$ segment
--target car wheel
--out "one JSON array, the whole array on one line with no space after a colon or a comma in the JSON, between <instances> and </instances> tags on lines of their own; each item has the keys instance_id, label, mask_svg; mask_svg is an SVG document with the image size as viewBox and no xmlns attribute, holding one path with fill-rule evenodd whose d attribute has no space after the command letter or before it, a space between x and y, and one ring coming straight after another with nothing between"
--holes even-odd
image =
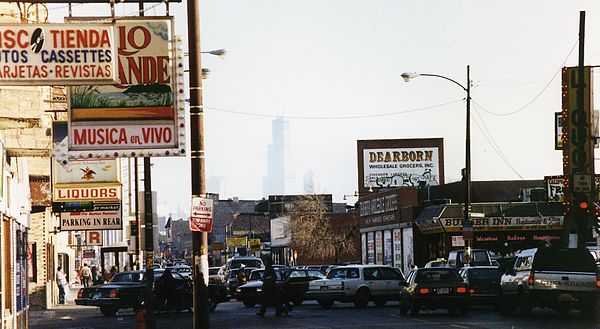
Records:
<instances>
[{"instance_id":1,"label":"car wheel","mask_svg":"<svg viewBox=\"0 0 600 329\"><path fill-rule=\"evenodd\" d=\"M468 304L467 306L466 303L462 305L461 304L460 310L460 314L463 316L468 316L470 312L470 308Z\"/></svg>"},{"instance_id":2,"label":"car wheel","mask_svg":"<svg viewBox=\"0 0 600 329\"><path fill-rule=\"evenodd\" d=\"M383 298L380 298L375 300L375 305L378 307L384 307L387 301L387 300Z\"/></svg>"},{"instance_id":3,"label":"car wheel","mask_svg":"<svg viewBox=\"0 0 600 329\"><path fill-rule=\"evenodd\" d=\"M418 305L417 303L413 301L410 308L411 310L411 315L414 316L418 315L420 310Z\"/></svg>"},{"instance_id":4,"label":"car wheel","mask_svg":"<svg viewBox=\"0 0 600 329\"><path fill-rule=\"evenodd\" d=\"M588 300L584 300L581 305L581 309L582 315L586 318L594 318L595 312L596 303Z\"/></svg>"},{"instance_id":5,"label":"car wheel","mask_svg":"<svg viewBox=\"0 0 600 329\"><path fill-rule=\"evenodd\" d=\"M527 296L526 296L522 293L520 293L518 299L518 303L519 313L522 315L527 315L531 313L532 307L531 302Z\"/></svg>"},{"instance_id":6,"label":"car wheel","mask_svg":"<svg viewBox=\"0 0 600 329\"><path fill-rule=\"evenodd\" d=\"M244 300L243 302L244 306L245 306L249 308L254 307L256 304L256 302L252 300Z\"/></svg>"},{"instance_id":7,"label":"car wheel","mask_svg":"<svg viewBox=\"0 0 600 329\"><path fill-rule=\"evenodd\" d=\"M109 316L110 317L115 316L116 312L117 314L118 309L117 307L105 306L101 306L100 309L101 313L105 316Z\"/></svg>"},{"instance_id":8,"label":"car wheel","mask_svg":"<svg viewBox=\"0 0 600 329\"><path fill-rule=\"evenodd\" d=\"M217 300L216 296L212 295L214 294L209 294L208 302L209 312L214 312L216 308L218 303Z\"/></svg>"},{"instance_id":9,"label":"car wheel","mask_svg":"<svg viewBox=\"0 0 600 329\"><path fill-rule=\"evenodd\" d=\"M322 308L327 309L331 308L334 302L332 299L320 299L319 298L318 303Z\"/></svg>"},{"instance_id":10,"label":"car wheel","mask_svg":"<svg viewBox=\"0 0 600 329\"><path fill-rule=\"evenodd\" d=\"M366 288L362 288L357 291L357 294L354 303L356 307L358 307L363 308L367 306L370 298L370 294L368 290Z\"/></svg>"},{"instance_id":11,"label":"car wheel","mask_svg":"<svg viewBox=\"0 0 600 329\"><path fill-rule=\"evenodd\" d=\"M400 315L404 315L403 316L407 315L410 308L408 301L402 298L400 300L399 307Z\"/></svg>"}]
</instances>

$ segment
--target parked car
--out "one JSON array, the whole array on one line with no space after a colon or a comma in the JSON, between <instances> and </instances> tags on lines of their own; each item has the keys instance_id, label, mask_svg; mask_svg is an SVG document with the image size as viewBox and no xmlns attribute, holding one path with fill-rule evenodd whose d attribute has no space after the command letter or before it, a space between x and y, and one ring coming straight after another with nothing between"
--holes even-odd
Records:
<instances>
[{"instance_id":1,"label":"parked car","mask_svg":"<svg viewBox=\"0 0 600 329\"><path fill-rule=\"evenodd\" d=\"M493 266L491 259L490 253L485 249L471 249L471 260L469 264L471 266ZM465 266L465 253L464 248L460 250L449 251L448 259L447 263L449 267L457 268L461 268Z\"/></svg>"},{"instance_id":2,"label":"parked car","mask_svg":"<svg viewBox=\"0 0 600 329\"><path fill-rule=\"evenodd\" d=\"M501 289L503 297L503 311L508 312L517 307L522 314L527 314L535 306L550 308L559 310L580 309L584 315L590 317L594 315L600 289L600 278L598 274L595 260L588 250L584 248L570 249L546 248L522 250L517 256L513 268L501 277Z\"/></svg>"},{"instance_id":3,"label":"parked car","mask_svg":"<svg viewBox=\"0 0 600 329\"><path fill-rule=\"evenodd\" d=\"M447 308L451 314L458 310L463 315L469 314L469 293L467 284L464 282L457 269L451 268L440 268L424 268L412 270L407 279L407 286L400 292L400 315L406 315L409 311L414 315L418 314L421 309L432 309Z\"/></svg>"},{"instance_id":4,"label":"parked car","mask_svg":"<svg viewBox=\"0 0 600 329\"><path fill-rule=\"evenodd\" d=\"M120 309L133 309L136 313L141 306L140 300L143 300L143 296L146 288L145 271L129 271L116 273L108 283L79 289L75 304L77 305L94 306L98 307L103 315L108 316L114 316ZM180 299L184 299L181 305L188 302L191 308L191 294L184 293L185 289L180 289L185 286L191 289L191 279L182 276L178 273L172 272L172 275L175 280L174 287L174 291L181 292ZM228 300L226 293L224 297L220 289L225 289L213 284L209 284L209 305L211 300L213 304L211 307L213 311L217 304ZM163 269L154 270L154 279L155 283L159 281L166 270Z\"/></svg>"},{"instance_id":5,"label":"parked car","mask_svg":"<svg viewBox=\"0 0 600 329\"><path fill-rule=\"evenodd\" d=\"M276 271L276 286L283 291L285 298L296 305L300 305L304 300L304 293L308 290L309 282L311 281L325 278L324 274L317 270L293 269L280 269ZM261 280L265 270L256 270L252 272L249 283L238 287L236 293L237 299L243 302L245 306L252 307L258 303L262 295L262 289L263 283Z\"/></svg>"},{"instance_id":6,"label":"parked car","mask_svg":"<svg viewBox=\"0 0 600 329\"><path fill-rule=\"evenodd\" d=\"M459 271L464 280L468 284L470 297L473 305L486 304L491 304L495 306L500 306L500 282L502 273L499 267L495 266L476 266L474 267L467 267L463 268Z\"/></svg>"},{"instance_id":7,"label":"parked car","mask_svg":"<svg viewBox=\"0 0 600 329\"><path fill-rule=\"evenodd\" d=\"M235 297L237 287L245 283L243 282L238 282L238 280L237 275L239 271L244 271L245 278L249 278L252 271L256 269L257 268L247 267L243 267L245 268L240 268L232 269L229 271L229 275L225 284L227 288L228 293L232 296Z\"/></svg>"},{"instance_id":8,"label":"parked car","mask_svg":"<svg viewBox=\"0 0 600 329\"><path fill-rule=\"evenodd\" d=\"M396 300L401 289L405 284L405 280L402 273L399 269L381 265L351 265L336 267L328 272L326 279L317 280L309 282L309 291L306 292L305 299L310 299L317 300L321 307L325 308L329 308L333 305L334 301L343 302L352 302L358 307L366 307L370 301L374 301L377 306L383 306L388 300Z\"/></svg>"},{"instance_id":9,"label":"parked car","mask_svg":"<svg viewBox=\"0 0 600 329\"><path fill-rule=\"evenodd\" d=\"M220 267L209 267L209 283L218 284L224 284L224 282L222 278L223 277L219 275L219 270L222 268Z\"/></svg>"},{"instance_id":10,"label":"parked car","mask_svg":"<svg viewBox=\"0 0 600 329\"><path fill-rule=\"evenodd\" d=\"M425 264L427 265L423 266L426 268L441 267L448 267L448 265L446 260L442 258L437 258L439 259L432 260Z\"/></svg>"},{"instance_id":11,"label":"parked car","mask_svg":"<svg viewBox=\"0 0 600 329\"><path fill-rule=\"evenodd\" d=\"M184 265L180 265L176 266L166 267L165 269L167 268L171 270L172 272L176 272L180 274L185 277L191 277L192 275L192 269L190 266Z\"/></svg>"}]
</instances>

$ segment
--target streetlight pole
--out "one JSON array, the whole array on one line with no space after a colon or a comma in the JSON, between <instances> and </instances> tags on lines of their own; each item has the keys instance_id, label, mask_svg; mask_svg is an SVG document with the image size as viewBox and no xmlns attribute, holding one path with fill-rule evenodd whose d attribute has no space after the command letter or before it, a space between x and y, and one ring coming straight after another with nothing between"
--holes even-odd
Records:
<instances>
[{"instance_id":1,"label":"streetlight pole","mask_svg":"<svg viewBox=\"0 0 600 329\"><path fill-rule=\"evenodd\" d=\"M466 92L466 127L465 150L465 166L463 174L463 178L465 182L465 197L463 227L463 235L465 242L465 263L470 264L470 251L472 243L473 225L470 219L471 211L471 146L470 148L471 141L470 106L471 100L470 91L471 87L470 76L470 66L467 64L467 77L466 86L465 86L453 79L437 74L411 73L406 72L401 75L406 82L408 82L412 79L421 76L435 77L447 80L457 85Z\"/></svg>"}]
</instances>

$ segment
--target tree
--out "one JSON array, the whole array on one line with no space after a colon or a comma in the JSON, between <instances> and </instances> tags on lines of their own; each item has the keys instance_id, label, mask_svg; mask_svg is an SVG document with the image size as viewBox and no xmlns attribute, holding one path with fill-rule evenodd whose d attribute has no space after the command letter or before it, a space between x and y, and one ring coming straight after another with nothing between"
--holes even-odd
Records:
<instances>
[{"instance_id":1,"label":"tree","mask_svg":"<svg viewBox=\"0 0 600 329\"><path fill-rule=\"evenodd\" d=\"M295 250L300 254L318 260L324 261L333 259L335 263L339 263L343 256L352 256L356 255L357 251L353 240L357 238L356 236L358 225L333 225L330 212L328 210L320 195L314 194L304 196L296 202L293 208L290 212L291 218L291 231L292 239L290 247Z\"/></svg>"}]
</instances>

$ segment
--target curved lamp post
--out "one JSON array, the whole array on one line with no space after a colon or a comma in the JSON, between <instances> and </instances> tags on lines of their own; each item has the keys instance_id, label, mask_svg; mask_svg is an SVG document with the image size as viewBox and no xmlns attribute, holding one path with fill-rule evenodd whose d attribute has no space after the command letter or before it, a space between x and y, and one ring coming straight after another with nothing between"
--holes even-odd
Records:
<instances>
[{"instance_id":1,"label":"curved lamp post","mask_svg":"<svg viewBox=\"0 0 600 329\"><path fill-rule=\"evenodd\" d=\"M435 77L447 80L458 86L466 92L466 135L465 146L466 150L465 155L465 168L463 174L463 178L465 182L465 200L463 225L463 235L465 238L465 263L470 263L470 253L469 251L471 246L473 225L471 221L471 170L470 147L470 103L471 99L470 94L470 88L471 84L470 79L470 66L467 64L467 79L466 86L450 78L441 75L422 73L412 73L406 72L401 74L402 78L407 82L414 78L421 76L430 77Z\"/></svg>"}]
</instances>

